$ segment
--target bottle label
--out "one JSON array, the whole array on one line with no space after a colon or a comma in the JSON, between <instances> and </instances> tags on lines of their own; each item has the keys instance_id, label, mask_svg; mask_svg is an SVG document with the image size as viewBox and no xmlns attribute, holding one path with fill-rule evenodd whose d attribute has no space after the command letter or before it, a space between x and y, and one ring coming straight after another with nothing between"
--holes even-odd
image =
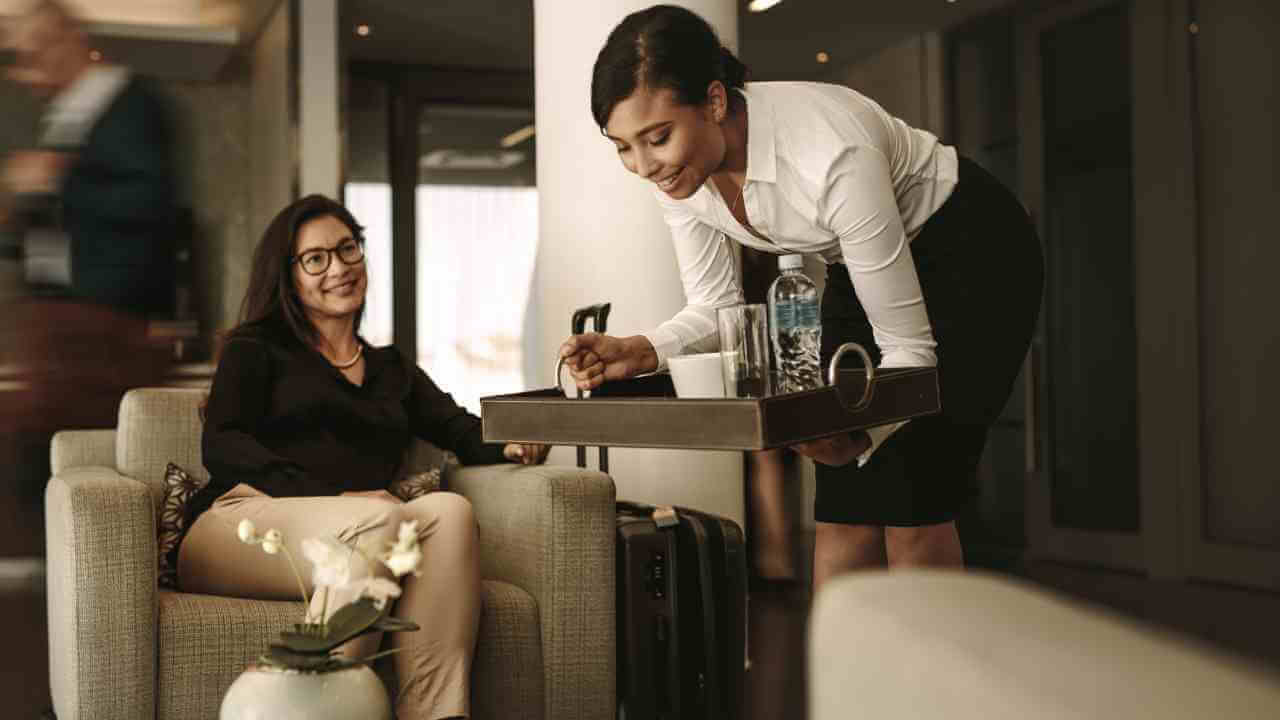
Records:
<instances>
[{"instance_id":1,"label":"bottle label","mask_svg":"<svg viewBox=\"0 0 1280 720\"><path fill-rule=\"evenodd\" d=\"M821 323L818 303L810 300L802 300L791 303L794 316L793 321L795 326L803 328L810 328L819 327Z\"/></svg>"},{"instance_id":2,"label":"bottle label","mask_svg":"<svg viewBox=\"0 0 1280 720\"><path fill-rule=\"evenodd\" d=\"M781 330L793 327L796 322L794 304L791 300L778 300L773 303L771 320L774 328Z\"/></svg>"}]
</instances>

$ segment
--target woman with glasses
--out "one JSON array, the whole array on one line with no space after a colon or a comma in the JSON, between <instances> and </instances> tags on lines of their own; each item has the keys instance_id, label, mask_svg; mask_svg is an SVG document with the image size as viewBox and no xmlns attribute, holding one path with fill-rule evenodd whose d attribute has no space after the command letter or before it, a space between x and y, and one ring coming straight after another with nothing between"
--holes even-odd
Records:
<instances>
[{"instance_id":1,"label":"woman with glasses","mask_svg":"<svg viewBox=\"0 0 1280 720\"><path fill-rule=\"evenodd\" d=\"M478 629L480 594L476 523L467 499L449 492L431 492L404 503L387 491L414 436L456 453L463 464L540 463L546 458L547 446L483 443L480 419L460 407L398 348L368 346L358 334L368 283L360 225L343 205L314 194L289 205L273 219L256 249L239 325L226 335L206 407L202 447L211 482L192 499L177 560L180 587L187 592L280 600L297 598L296 581L282 561L238 540L235 526L247 517L259 528L277 528L296 557L303 538L329 535L379 550L395 539L401 522L416 520L423 554L423 576L406 575L394 615L419 623L419 631L393 633L389 644L405 649L393 655L399 683L395 715L400 718L464 717L469 714L469 677ZM343 651L354 658L376 653L382 636L376 634L352 640ZM356 573L390 575L355 556ZM330 597L327 607L338 608L350 598Z\"/></svg>"}]
</instances>

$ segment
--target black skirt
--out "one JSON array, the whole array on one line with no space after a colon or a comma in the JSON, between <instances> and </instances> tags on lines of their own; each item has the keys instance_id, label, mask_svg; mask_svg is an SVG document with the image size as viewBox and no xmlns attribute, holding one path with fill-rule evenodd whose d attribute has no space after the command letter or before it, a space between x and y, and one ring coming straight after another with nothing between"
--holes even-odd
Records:
<instances>
[{"instance_id":1,"label":"black skirt","mask_svg":"<svg viewBox=\"0 0 1280 720\"><path fill-rule=\"evenodd\" d=\"M932 525L952 520L977 495L976 472L989 428L1006 404L1028 349L1039 312L1043 285L1043 258L1034 225L1014 195L977 164L960 157L958 183L949 199L933 214L910 245L937 347L942 413L912 420L888 438L860 469L855 462L838 468L818 464L815 518L820 522L890 526ZM863 345L878 364L880 355L867 317L854 292L846 267L830 265L822 305L822 360L824 368L839 345L850 340Z\"/></svg>"}]
</instances>

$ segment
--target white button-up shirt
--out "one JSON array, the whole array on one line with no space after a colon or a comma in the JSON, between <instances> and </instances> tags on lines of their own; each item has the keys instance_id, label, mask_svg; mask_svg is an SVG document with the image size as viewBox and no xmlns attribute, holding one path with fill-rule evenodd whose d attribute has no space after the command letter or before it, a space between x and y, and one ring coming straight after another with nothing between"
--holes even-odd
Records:
<instances>
[{"instance_id":1,"label":"white button-up shirt","mask_svg":"<svg viewBox=\"0 0 1280 720\"><path fill-rule=\"evenodd\" d=\"M84 145L93 127L128 83L130 75L128 70L119 66L95 64L86 69L74 82L51 100L42 121L43 129L39 142L43 147L72 148Z\"/></svg>"},{"instance_id":2,"label":"white button-up shirt","mask_svg":"<svg viewBox=\"0 0 1280 720\"><path fill-rule=\"evenodd\" d=\"M728 239L774 254L818 254L827 264L842 263L848 268L857 297L868 315L884 367L936 366L935 344L909 245L931 215L948 199L958 180L957 152L929 133L909 126L863 95L843 86L815 83L748 83L744 91L747 113L747 164L742 199L749 222L768 242L755 236L733 218L726 200L709 181L687 199L677 200L654 190L670 228L688 305L646 336L655 347L661 368L670 356L718 349L716 308L743 302ZM873 449L899 425L872 433Z\"/></svg>"}]
</instances>

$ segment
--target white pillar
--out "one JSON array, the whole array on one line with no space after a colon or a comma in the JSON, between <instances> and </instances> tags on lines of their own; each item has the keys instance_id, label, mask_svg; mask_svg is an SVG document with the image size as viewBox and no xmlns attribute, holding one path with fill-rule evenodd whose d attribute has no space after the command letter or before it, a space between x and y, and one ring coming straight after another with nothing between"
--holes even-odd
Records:
<instances>
[{"instance_id":1,"label":"white pillar","mask_svg":"<svg viewBox=\"0 0 1280 720\"><path fill-rule=\"evenodd\" d=\"M535 66L538 192L540 221L539 246L533 288L532 339L526 346L535 356L528 366L538 387L552 385L556 350L568 335L572 310L602 301L612 302L609 334L628 336L651 329L677 312L685 302L669 233L647 182L624 170L611 143L601 135L590 113L590 80L595 58L613 27L627 14L654 4L653 0L535 0ZM619 498L654 503L684 505L743 521L742 454L733 452L615 449L610 452L610 471L617 485ZM737 50L737 8L735 0L695 0L679 2L708 20L728 47ZM573 464L572 447L553 450L551 463Z\"/></svg>"},{"instance_id":2,"label":"white pillar","mask_svg":"<svg viewBox=\"0 0 1280 720\"><path fill-rule=\"evenodd\" d=\"M298 4L298 53L299 187L301 196L318 193L334 198L339 198L340 166L339 101L338 0L307 0Z\"/></svg>"}]
</instances>

